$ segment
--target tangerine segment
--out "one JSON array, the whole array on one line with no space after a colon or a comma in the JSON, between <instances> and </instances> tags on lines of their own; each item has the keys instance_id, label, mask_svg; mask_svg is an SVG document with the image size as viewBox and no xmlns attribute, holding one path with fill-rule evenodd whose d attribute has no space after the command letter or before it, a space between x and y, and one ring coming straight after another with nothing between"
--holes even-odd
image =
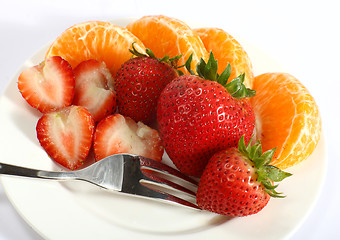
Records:
<instances>
[{"instance_id":1,"label":"tangerine segment","mask_svg":"<svg viewBox=\"0 0 340 240\"><path fill-rule=\"evenodd\" d=\"M48 50L45 58L56 55L56 56L60 56L69 62L74 69L80 62L91 59L95 59L99 61L104 61L112 74L114 76L122 64L129 59L132 55L129 51L133 42L136 42L135 46L137 50L144 52L145 48L142 42L135 36L125 28L113 24L109 22L93 21L82 23L73 26L64 31L52 44Z\"/></svg>"},{"instance_id":2,"label":"tangerine segment","mask_svg":"<svg viewBox=\"0 0 340 240\"><path fill-rule=\"evenodd\" d=\"M145 16L127 25L127 28L142 41L144 45L152 50L157 57L162 58L166 54L171 57L173 57L182 54L182 58L178 61L178 66L184 65L189 56L193 54L191 69L195 71L195 67L201 57L206 61L208 58L208 54L201 40L192 30L187 24L177 19L159 15L154 15L152 16ZM181 68L184 73L188 75L188 70Z\"/></svg>"},{"instance_id":3,"label":"tangerine segment","mask_svg":"<svg viewBox=\"0 0 340 240\"><path fill-rule=\"evenodd\" d=\"M218 60L218 72L220 75L227 66L229 62L231 66L231 74L229 79L231 80L243 73L245 73L245 79L244 83L248 88L252 88L252 84L254 76L252 64L248 55L239 42L229 34L222 29L214 28L198 28L193 31L200 37L204 44L208 52L212 51L214 53L214 57Z\"/></svg>"},{"instance_id":4,"label":"tangerine segment","mask_svg":"<svg viewBox=\"0 0 340 240\"><path fill-rule=\"evenodd\" d=\"M255 77L253 87L256 91L256 96L249 99L254 109L256 120L256 133L257 139L261 139L263 151L278 147L273 158L272 164L282 169L292 166L308 158L315 148L320 138L321 132L321 119L318 108L313 98L308 91L296 78L289 74L285 73L266 73Z\"/></svg>"}]
</instances>

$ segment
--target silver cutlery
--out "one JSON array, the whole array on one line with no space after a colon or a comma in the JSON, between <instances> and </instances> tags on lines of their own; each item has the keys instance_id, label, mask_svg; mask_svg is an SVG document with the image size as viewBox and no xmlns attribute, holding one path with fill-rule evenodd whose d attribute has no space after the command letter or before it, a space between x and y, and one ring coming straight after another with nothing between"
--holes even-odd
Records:
<instances>
[{"instance_id":1,"label":"silver cutlery","mask_svg":"<svg viewBox=\"0 0 340 240\"><path fill-rule=\"evenodd\" d=\"M73 171L49 171L33 169L8 164L0 163L0 174L34 178L57 180L79 180L91 183L108 190L118 191L124 193L142 196L144 197L170 201L179 204L194 208L198 208L196 202L197 181L187 176L175 169L165 164L140 156L129 154L117 154L105 158L92 164L88 167Z\"/></svg>"}]
</instances>

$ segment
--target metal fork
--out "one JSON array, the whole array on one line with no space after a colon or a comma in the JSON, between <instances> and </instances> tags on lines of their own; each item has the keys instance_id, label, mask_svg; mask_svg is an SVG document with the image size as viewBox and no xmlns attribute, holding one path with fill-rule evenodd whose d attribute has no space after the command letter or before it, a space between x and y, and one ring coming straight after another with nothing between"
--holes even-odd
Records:
<instances>
[{"instance_id":1,"label":"metal fork","mask_svg":"<svg viewBox=\"0 0 340 240\"><path fill-rule=\"evenodd\" d=\"M105 158L83 169L72 171L47 171L21 167L8 164L0 163L0 174L34 178L61 180L79 180L86 181L108 190L112 190L135 195L158 199L166 200L194 208L198 208L196 202L197 181L185 175L177 170L159 162L140 156L129 154L117 154Z\"/></svg>"}]
</instances>

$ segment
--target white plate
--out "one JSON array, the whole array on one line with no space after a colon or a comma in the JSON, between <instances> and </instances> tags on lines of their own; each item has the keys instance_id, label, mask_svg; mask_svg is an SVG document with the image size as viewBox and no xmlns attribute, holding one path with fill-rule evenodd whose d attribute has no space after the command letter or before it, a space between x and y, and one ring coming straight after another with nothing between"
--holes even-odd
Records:
<instances>
[{"instance_id":1,"label":"white plate","mask_svg":"<svg viewBox=\"0 0 340 240\"><path fill-rule=\"evenodd\" d=\"M282 239L290 237L302 223L313 207L319 195L324 179L327 160L324 137L323 136L313 154L306 161L287 170L295 174L281 183L278 189L288 196L284 199L272 199L264 210L253 216L232 219L214 214L118 194L108 193L85 183L62 183L45 180L38 180L4 176L0 177L9 199L23 219L44 238L51 239L168 239L181 239ZM24 166L48 170L62 170L51 161L39 144L36 138L35 127L40 114L29 106L22 98L17 88L17 78L22 70L38 63L43 59L46 48L44 48L26 62L13 78L0 100L0 141L1 151L0 162L4 162ZM274 59L250 44L241 41L252 59L256 74L272 71L282 71L283 69ZM116 20L116 24L123 25L128 21Z\"/></svg>"}]
</instances>

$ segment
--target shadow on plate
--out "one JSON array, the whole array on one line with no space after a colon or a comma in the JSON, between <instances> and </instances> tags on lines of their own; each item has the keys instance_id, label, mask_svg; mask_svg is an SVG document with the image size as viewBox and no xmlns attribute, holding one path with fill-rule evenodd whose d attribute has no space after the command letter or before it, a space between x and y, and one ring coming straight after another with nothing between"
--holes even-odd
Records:
<instances>
[{"instance_id":1,"label":"shadow on plate","mask_svg":"<svg viewBox=\"0 0 340 240\"><path fill-rule=\"evenodd\" d=\"M93 214L97 217L104 219L110 223L115 225L132 231L143 232L148 234L177 235L188 234L207 230L219 226L228 222L233 218L187 207L164 200L157 200L116 192L105 190L85 182L73 182L61 182L61 185L71 192L75 200L85 209Z\"/></svg>"}]
</instances>

